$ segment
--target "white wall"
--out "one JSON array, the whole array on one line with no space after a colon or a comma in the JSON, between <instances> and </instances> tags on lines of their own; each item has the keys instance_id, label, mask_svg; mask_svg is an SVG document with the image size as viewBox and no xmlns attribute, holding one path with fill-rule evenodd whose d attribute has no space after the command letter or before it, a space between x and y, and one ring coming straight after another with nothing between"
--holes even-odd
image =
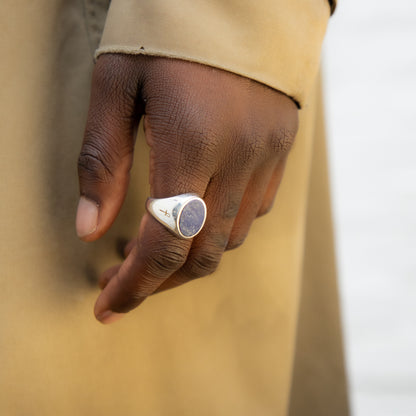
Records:
<instances>
[{"instance_id":1,"label":"white wall","mask_svg":"<svg viewBox=\"0 0 416 416\"><path fill-rule=\"evenodd\" d=\"M324 49L324 57L331 173L337 236L339 269L353 409L356 416L416 416L416 0L391 1L339 0L339 7L330 24Z\"/></svg>"}]
</instances>

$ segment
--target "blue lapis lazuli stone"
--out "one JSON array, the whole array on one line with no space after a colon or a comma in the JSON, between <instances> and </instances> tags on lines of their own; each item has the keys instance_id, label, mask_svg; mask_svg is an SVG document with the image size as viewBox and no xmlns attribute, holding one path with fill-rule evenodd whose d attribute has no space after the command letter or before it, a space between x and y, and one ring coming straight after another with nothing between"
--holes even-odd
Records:
<instances>
[{"instance_id":1,"label":"blue lapis lazuli stone","mask_svg":"<svg viewBox=\"0 0 416 416\"><path fill-rule=\"evenodd\" d=\"M200 230L203 225L206 213L204 204L198 200L193 200L186 204L181 213L179 221L179 229L182 234L186 237L191 237L197 234Z\"/></svg>"}]
</instances>

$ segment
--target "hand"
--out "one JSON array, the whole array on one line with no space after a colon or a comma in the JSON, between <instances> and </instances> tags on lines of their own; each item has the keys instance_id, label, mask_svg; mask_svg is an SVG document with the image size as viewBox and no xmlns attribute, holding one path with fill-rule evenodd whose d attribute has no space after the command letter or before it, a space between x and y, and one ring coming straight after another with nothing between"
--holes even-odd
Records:
<instances>
[{"instance_id":1,"label":"hand","mask_svg":"<svg viewBox=\"0 0 416 416\"><path fill-rule=\"evenodd\" d=\"M283 94L251 80L225 71L186 61L154 57L109 54L99 57L93 74L91 100L84 140L79 158L79 177L81 197L77 215L77 233L85 241L93 241L99 238L109 229L119 212L127 191L135 141L135 131L142 115L144 118L145 136L150 149L150 177L151 197L162 198L189 192L196 193L206 201L208 215L204 228L193 240L183 240L172 234L147 213L142 218L138 237L126 247L126 258L123 263L108 270L101 277L102 291L95 305L95 316L103 323L111 322L137 306L153 293L174 287L214 272L224 252L242 244L254 219L270 211L282 176L286 160L297 130L297 108L293 101Z\"/></svg>"}]
</instances>

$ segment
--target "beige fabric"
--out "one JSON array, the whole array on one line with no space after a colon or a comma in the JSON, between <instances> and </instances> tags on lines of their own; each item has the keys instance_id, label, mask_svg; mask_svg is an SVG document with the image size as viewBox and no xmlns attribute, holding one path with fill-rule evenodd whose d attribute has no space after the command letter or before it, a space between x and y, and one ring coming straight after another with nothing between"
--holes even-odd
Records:
<instances>
[{"instance_id":1,"label":"beige fabric","mask_svg":"<svg viewBox=\"0 0 416 416\"><path fill-rule=\"evenodd\" d=\"M315 95L316 117L312 153L306 222L302 284L294 369L290 405L290 416L317 415L329 415L346 416L349 412L345 370L344 366L341 324L337 289L336 272L330 202L325 134L323 115L322 95Z\"/></svg>"},{"instance_id":2,"label":"beige fabric","mask_svg":"<svg viewBox=\"0 0 416 416\"><path fill-rule=\"evenodd\" d=\"M3 0L0 18L2 59L0 63L0 77L4 80L0 93L1 176L0 187L0 298L0 415L28 415L38 416L109 415L138 416L211 415L285 415L288 411L293 370L297 374L292 392L296 392L299 378L295 346L302 279L304 246L312 241L305 233L314 217L307 215L308 190L312 190L309 178L317 112L314 98L301 113L301 127L274 210L267 217L257 220L245 246L226 255L218 273L213 276L148 299L141 307L114 326L106 327L95 321L92 310L97 293L96 276L105 268L120 261L117 252L118 239L132 237L136 232L147 194L147 150L140 131L134 172L127 203L111 231L102 241L92 244L81 243L74 234L74 218L77 202L76 158L80 147L88 104L89 85L92 66L91 33L97 30L86 15L83 1L41 0L30 3L13 0ZM333 269L324 267L322 262L309 257L308 270L329 284L318 299L329 306L323 315L338 323L335 282ZM335 386L344 386L343 371L335 373L320 360L321 379L316 400L325 400ZM327 339L322 351L333 349L337 368L343 369L339 332L326 329L314 323L314 332ZM320 239L323 248L331 249L330 229L326 228ZM323 401L305 416L328 415ZM337 407L345 409L345 396L338 395ZM315 362L316 354L302 355L309 364ZM104 2L95 3L100 11ZM308 290L312 300L317 294Z\"/></svg>"},{"instance_id":3,"label":"beige fabric","mask_svg":"<svg viewBox=\"0 0 416 416\"><path fill-rule=\"evenodd\" d=\"M256 80L284 92L302 105L315 79L319 64L320 49L330 11L328 0L283 0L178 0L174 1L162 0L112 0L101 44L97 53L116 52L166 56L194 61L225 69Z\"/></svg>"}]
</instances>

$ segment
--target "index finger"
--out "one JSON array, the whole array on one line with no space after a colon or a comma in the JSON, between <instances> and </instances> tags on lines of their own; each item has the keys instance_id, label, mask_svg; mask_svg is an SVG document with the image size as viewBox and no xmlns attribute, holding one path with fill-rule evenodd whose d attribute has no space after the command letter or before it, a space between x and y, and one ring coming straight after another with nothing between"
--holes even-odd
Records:
<instances>
[{"instance_id":1,"label":"index finger","mask_svg":"<svg viewBox=\"0 0 416 416\"><path fill-rule=\"evenodd\" d=\"M97 300L94 311L97 319L103 323L110 323L119 318L121 313L125 313L135 308L160 287L165 281L185 264L193 239L183 239L172 233L147 212L142 219L137 240L123 263L105 287ZM166 197L190 192L203 197L211 177L208 173L195 175L194 163L184 163L178 158L170 156L169 161L166 160L168 153L164 151L159 151L154 154L156 168L153 176L152 185L154 197ZM181 164L181 176L182 180L178 180L178 175L171 175L167 173L173 168L178 171Z\"/></svg>"}]
</instances>

